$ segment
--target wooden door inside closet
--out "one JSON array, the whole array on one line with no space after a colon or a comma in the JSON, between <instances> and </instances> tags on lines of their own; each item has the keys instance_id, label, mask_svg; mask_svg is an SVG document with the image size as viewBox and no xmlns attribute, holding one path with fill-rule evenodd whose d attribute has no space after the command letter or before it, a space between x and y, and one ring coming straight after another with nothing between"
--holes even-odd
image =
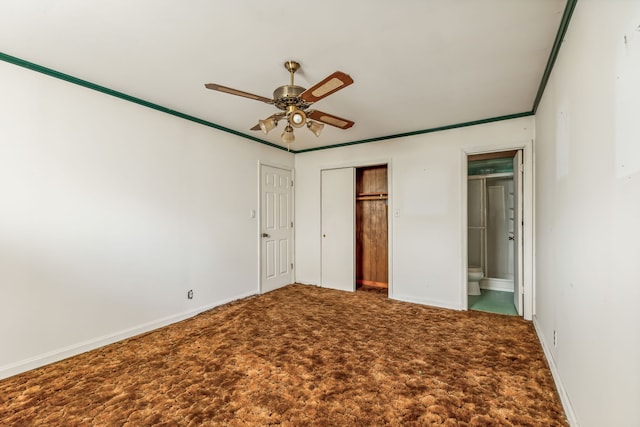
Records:
<instances>
[{"instance_id":1,"label":"wooden door inside closet","mask_svg":"<svg viewBox=\"0 0 640 427\"><path fill-rule=\"evenodd\" d=\"M357 287L367 286L369 287L388 288L388 211L387 165L356 168L356 281Z\"/></svg>"}]
</instances>

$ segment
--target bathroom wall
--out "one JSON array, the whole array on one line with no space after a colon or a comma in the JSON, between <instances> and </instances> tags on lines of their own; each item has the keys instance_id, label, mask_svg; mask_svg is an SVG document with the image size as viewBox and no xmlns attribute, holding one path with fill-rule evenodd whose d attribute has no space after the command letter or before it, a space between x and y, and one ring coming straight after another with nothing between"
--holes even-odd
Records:
<instances>
[{"instance_id":1,"label":"bathroom wall","mask_svg":"<svg viewBox=\"0 0 640 427\"><path fill-rule=\"evenodd\" d=\"M468 254L470 267L482 267L485 277L480 283L480 288L510 292L514 292L515 241L508 239L510 231L513 235L515 225L514 220L514 183L512 177L492 177L492 175L479 175L468 179L467 193L468 197Z\"/></svg>"},{"instance_id":2,"label":"bathroom wall","mask_svg":"<svg viewBox=\"0 0 640 427\"><path fill-rule=\"evenodd\" d=\"M486 269L484 255L486 234L484 192L485 183L483 179L468 179L467 190L468 204L467 202L468 218L467 222L468 228L467 244L468 246L468 266L470 267Z\"/></svg>"},{"instance_id":3,"label":"bathroom wall","mask_svg":"<svg viewBox=\"0 0 640 427\"><path fill-rule=\"evenodd\" d=\"M514 189L513 178L487 178L486 183L487 241L487 266L486 277L514 281L514 249L513 240L508 240L509 231L513 232L513 193ZM513 291L513 283L510 290L505 286L502 290Z\"/></svg>"}]
</instances>

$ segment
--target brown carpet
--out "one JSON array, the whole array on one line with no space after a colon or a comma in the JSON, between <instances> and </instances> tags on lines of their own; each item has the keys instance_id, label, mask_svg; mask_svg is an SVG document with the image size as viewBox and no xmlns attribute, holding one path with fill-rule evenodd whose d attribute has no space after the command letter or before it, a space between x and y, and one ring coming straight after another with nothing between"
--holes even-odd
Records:
<instances>
[{"instance_id":1,"label":"brown carpet","mask_svg":"<svg viewBox=\"0 0 640 427\"><path fill-rule=\"evenodd\" d=\"M380 425L415 426L567 426L566 421L532 324L519 318L479 312L460 312L394 301L373 293L349 293L293 284L273 292L222 306L177 324L0 381L0 425L106 425L110 426L191 425L375 426Z\"/></svg>"},{"instance_id":2,"label":"brown carpet","mask_svg":"<svg viewBox=\"0 0 640 427\"><path fill-rule=\"evenodd\" d=\"M373 286L367 285L361 285L356 287L356 291L359 292L367 292L376 293L382 296L388 297L388 288L384 287Z\"/></svg>"}]
</instances>

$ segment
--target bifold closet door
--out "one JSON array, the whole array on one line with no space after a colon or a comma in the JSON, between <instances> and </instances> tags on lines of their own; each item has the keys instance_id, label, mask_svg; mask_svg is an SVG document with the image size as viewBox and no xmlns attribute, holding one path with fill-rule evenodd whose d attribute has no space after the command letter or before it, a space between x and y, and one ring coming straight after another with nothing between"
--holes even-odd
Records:
<instances>
[{"instance_id":1,"label":"bifold closet door","mask_svg":"<svg viewBox=\"0 0 640 427\"><path fill-rule=\"evenodd\" d=\"M321 170L321 286L329 288L348 291L355 291L355 168L350 168Z\"/></svg>"}]
</instances>

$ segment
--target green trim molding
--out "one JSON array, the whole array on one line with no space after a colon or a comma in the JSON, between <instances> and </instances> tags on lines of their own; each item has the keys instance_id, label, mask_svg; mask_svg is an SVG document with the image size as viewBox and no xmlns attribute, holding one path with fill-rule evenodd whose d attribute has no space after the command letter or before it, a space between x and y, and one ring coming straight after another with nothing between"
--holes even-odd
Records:
<instances>
[{"instance_id":1,"label":"green trim molding","mask_svg":"<svg viewBox=\"0 0 640 427\"><path fill-rule=\"evenodd\" d=\"M0 52L0 60L25 68L56 78L75 84L137 104L193 122L213 128L283 150L287 148L247 134L242 133L206 120L202 119L164 107L160 105L99 85L31 62Z\"/></svg>"},{"instance_id":2,"label":"green trim molding","mask_svg":"<svg viewBox=\"0 0 640 427\"><path fill-rule=\"evenodd\" d=\"M536 113L548 81L554 66L571 19L574 10L578 0L567 0L567 2L551 52L540 84L531 110L534 115Z\"/></svg>"},{"instance_id":3,"label":"green trim molding","mask_svg":"<svg viewBox=\"0 0 640 427\"><path fill-rule=\"evenodd\" d=\"M537 109L556 60L574 10L578 0L567 0L562 19L541 81L531 111L442 126L438 127L372 138L302 150L290 150L294 154L387 140L459 128L534 115ZM171 109L76 77L0 52L0 60L75 84L143 106L190 121L225 132L282 150L287 150L287 148L253 136Z\"/></svg>"},{"instance_id":4,"label":"green trim molding","mask_svg":"<svg viewBox=\"0 0 640 427\"><path fill-rule=\"evenodd\" d=\"M402 133L385 136L366 139L327 146L319 147L296 151L295 153L300 153L347 146L393 139L416 135L436 132L459 128L494 122L529 116L533 115L532 111L496 117L461 123L459 123L433 128Z\"/></svg>"},{"instance_id":5,"label":"green trim molding","mask_svg":"<svg viewBox=\"0 0 640 427\"><path fill-rule=\"evenodd\" d=\"M294 153L300 153L347 146L352 145L386 140L421 134L436 132L499 121L535 115L554 65L560 50L561 45L569 25L570 20L578 0L567 0L567 2L545 69L531 111L501 116L473 121L448 125L434 128L403 133L332 145L295 151Z\"/></svg>"}]
</instances>

